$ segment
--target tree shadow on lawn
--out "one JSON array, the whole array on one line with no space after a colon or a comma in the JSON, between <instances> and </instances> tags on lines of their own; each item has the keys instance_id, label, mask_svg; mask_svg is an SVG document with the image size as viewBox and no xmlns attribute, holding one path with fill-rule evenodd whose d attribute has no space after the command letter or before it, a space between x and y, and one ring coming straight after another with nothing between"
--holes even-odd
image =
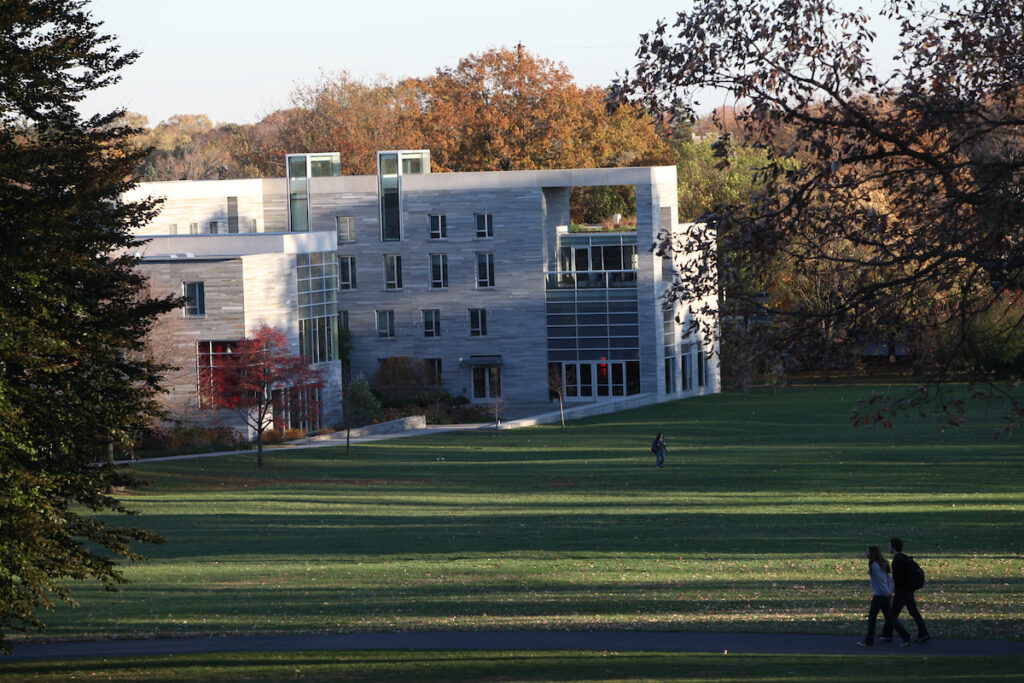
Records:
<instances>
[{"instance_id":1,"label":"tree shadow on lawn","mask_svg":"<svg viewBox=\"0 0 1024 683\"><path fill-rule=\"evenodd\" d=\"M864 669L863 657L751 655L739 654L676 653L501 651L477 652L342 652L200 654L111 660L95 658L56 662L14 662L0 669L14 677L69 674L85 677L156 676L185 680L196 673L214 680L278 680L302 676L322 680L414 679L418 681L551 680L569 681L640 680L648 681L711 680L824 680L904 683L907 675L905 667ZM1018 658L998 657L979 661L975 658L913 657L914 675L929 681L991 680L1003 680L1017 670Z\"/></svg>"},{"instance_id":2,"label":"tree shadow on lawn","mask_svg":"<svg viewBox=\"0 0 1024 683\"><path fill-rule=\"evenodd\" d=\"M490 624L507 629L575 625L591 628L616 628L639 622L644 628L768 632L808 632L826 628L829 632L862 633L869 599L866 579L825 581L681 580L667 579L663 582L584 580L578 582L512 575L497 570L475 577L472 583L457 582L440 567L433 575L406 578L378 588L308 585L295 587L271 580L197 586L158 584L144 587L146 613L130 610L119 626L130 633L220 633L328 630L373 630L387 625L444 630ZM921 604L933 633L1009 638L1024 638L1024 622L1019 605L996 618L964 600L952 605L944 599L942 612L935 610L937 599L922 595ZM132 587L122 593L124 601L133 599ZM902 621L913 630L910 619L904 615Z\"/></svg>"},{"instance_id":3,"label":"tree shadow on lawn","mask_svg":"<svg viewBox=\"0 0 1024 683\"><path fill-rule=\"evenodd\" d=\"M861 558L865 545L882 545L891 534L913 529L914 547L956 549L956 553L1002 551L1021 535L1020 516L1011 511L998 516L987 510L972 512L901 512L897 526L892 512L818 512L814 514L764 514L756 509L743 514L676 511L655 513L650 508L611 515L586 511L574 514L568 505L558 514L516 513L513 505L503 514L431 514L418 504L393 503L373 512L332 514L328 505L318 514L272 514L268 513L200 515L147 514L147 526L167 536L169 543L147 550L151 558L170 558L250 556L256 549L262 556L314 556L324 548L334 553L381 556L426 553L473 553L496 554L529 552L662 553L698 553L735 552L776 554L798 542L804 553Z\"/></svg>"}]
</instances>

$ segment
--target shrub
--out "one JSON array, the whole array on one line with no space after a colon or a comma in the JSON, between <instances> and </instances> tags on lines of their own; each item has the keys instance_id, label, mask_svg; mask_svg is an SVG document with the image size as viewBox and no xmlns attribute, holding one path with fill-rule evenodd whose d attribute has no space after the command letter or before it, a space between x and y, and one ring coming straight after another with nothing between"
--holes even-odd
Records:
<instances>
[{"instance_id":1,"label":"shrub","mask_svg":"<svg viewBox=\"0 0 1024 683\"><path fill-rule=\"evenodd\" d=\"M224 427L206 428L186 423L156 426L139 440L136 456L141 457L153 457L227 450L240 450L247 446L246 440L236 430Z\"/></svg>"},{"instance_id":2,"label":"shrub","mask_svg":"<svg viewBox=\"0 0 1024 683\"><path fill-rule=\"evenodd\" d=\"M368 382L364 376L360 374L349 384L347 397L345 402L346 422L352 427L357 427L376 422L383 418L383 410L379 401L374 395Z\"/></svg>"},{"instance_id":3,"label":"shrub","mask_svg":"<svg viewBox=\"0 0 1024 683\"><path fill-rule=\"evenodd\" d=\"M304 438L306 434L305 430L301 429L286 429L284 433L284 440L292 440Z\"/></svg>"},{"instance_id":4,"label":"shrub","mask_svg":"<svg viewBox=\"0 0 1024 683\"><path fill-rule=\"evenodd\" d=\"M393 405L401 405L411 401L428 387L427 380L427 366L423 361L407 356L392 356L384 359L370 381L372 387L382 400Z\"/></svg>"}]
</instances>

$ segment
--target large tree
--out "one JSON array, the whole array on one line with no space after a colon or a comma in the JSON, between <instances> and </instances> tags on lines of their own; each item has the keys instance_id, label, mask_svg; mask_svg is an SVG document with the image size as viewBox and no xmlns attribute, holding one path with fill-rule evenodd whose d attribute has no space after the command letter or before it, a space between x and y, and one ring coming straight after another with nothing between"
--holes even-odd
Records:
<instances>
[{"instance_id":1,"label":"large tree","mask_svg":"<svg viewBox=\"0 0 1024 683\"><path fill-rule=\"evenodd\" d=\"M520 45L513 49L495 49L463 58L455 67L443 68L416 84L423 113L422 136L431 149L432 162L441 170L458 171L516 170L556 168L629 166L671 163L671 152L649 117L641 116L630 107L610 113L604 106L605 92L598 88L579 88L565 66L533 55Z\"/></svg>"},{"instance_id":2,"label":"large tree","mask_svg":"<svg viewBox=\"0 0 1024 683\"><path fill-rule=\"evenodd\" d=\"M10 631L41 626L38 609L52 607L55 599L70 600L66 579L98 579L109 587L124 581L117 560L137 557L132 541L159 540L152 533L103 521L95 513L126 512L119 500L105 493L132 480L110 465L96 465L110 443L124 443L148 424L157 411L158 365L144 359L141 341L155 317L174 306L173 300L148 298L130 252L132 228L146 223L154 213L152 203L118 203L132 171L144 154L129 144L136 131L116 124L123 112L83 119L74 107L87 93L116 80L118 72L138 55L121 52L84 9L84 2L70 0L11 0L0 6L0 423L0 643Z\"/></svg>"},{"instance_id":3,"label":"large tree","mask_svg":"<svg viewBox=\"0 0 1024 683\"><path fill-rule=\"evenodd\" d=\"M951 348L935 379L948 377L972 320L1024 285L1024 4L997 0L971 0L955 4L889 0L883 13L900 27L899 54L891 72L880 75L871 59L872 23L864 11L842 11L829 0L696 0L692 11L679 13L672 25L661 23L641 40L636 70L616 85L617 100L692 114L697 98L709 89L730 94L739 110L736 121L745 138L765 144L769 157L759 173L765 188L748 204L716 206L701 217L709 229L685 236L694 244L712 247L717 232L719 262L693 267L683 286L698 293L712 291L716 271L727 288L743 280L736 274L751 263L781 259L808 274L844 268L848 277L841 295L821 300L815 310L787 310L750 299L749 306L766 316L788 317L792 329L834 324L844 328L871 327L875 334L922 338L942 329ZM928 395L927 382L907 400L880 407L907 407ZM1024 420L1024 405L1007 394L1010 419ZM888 421L888 410L866 412L862 418ZM984 378L989 368L976 364L965 369ZM758 295L735 286L729 297ZM663 249L682 250L682 242L661 245ZM1009 325L1020 334L1021 319Z\"/></svg>"}]
</instances>

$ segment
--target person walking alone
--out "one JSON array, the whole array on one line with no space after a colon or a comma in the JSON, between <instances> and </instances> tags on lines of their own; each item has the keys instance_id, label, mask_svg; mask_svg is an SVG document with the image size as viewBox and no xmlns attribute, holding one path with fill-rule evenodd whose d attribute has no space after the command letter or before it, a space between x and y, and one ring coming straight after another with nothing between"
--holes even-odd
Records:
<instances>
[{"instance_id":1,"label":"person walking alone","mask_svg":"<svg viewBox=\"0 0 1024 683\"><path fill-rule=\"evenodd\" d=\"M858 646L873 646L877 616L880 611L884 617L886 626L892 625L899 634L903 640L901 647L910 645L911 639L909 632L893 617L890 599L893 592L893 582L890 572L890 566L877 546L869 546L866 551L865 556L868 560L870 583L873 596L868 615L868 627L866 639L858 642Z\"/></svg>"},{"instance_id":2,"label":"person walking alone","mask_svg":"<svg viewBox=\"0 0 1024 683\"><path fill-rule=\"evenodd\" d=\"M658 468L662 468L664 463L666 452L666 445L663 431L659 432L652 443L651 450L656 456L656 464Z\"/></svg>"},{"instance_id":3,"label":"person walking alone","mask_svg":"<svg viewBox=\"0 0 1024 683\"><path fill-rule=\"evenodd\" d=\"M911 576L912 568L912 560L902 552L904 544L900 538L894 537L889 540L889 550L893 555L891 566L894 589L892 608L893 621L897 620L901 611L905 605L908 613L914 621L917 628L917 635L914 640L919 643L930 641L930 636L926 625L918 609L914 595L915 585ZM892 640L892 626L887 622L881 631L880 640L888 642Z\"/></svg>"}]
</instances>

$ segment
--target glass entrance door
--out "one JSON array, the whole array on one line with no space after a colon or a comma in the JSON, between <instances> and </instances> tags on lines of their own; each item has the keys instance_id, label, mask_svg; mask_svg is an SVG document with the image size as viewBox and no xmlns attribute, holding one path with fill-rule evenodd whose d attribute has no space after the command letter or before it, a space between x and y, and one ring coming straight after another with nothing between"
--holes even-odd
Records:
<instances>
[{"instance_id":1,"label":"glass entrance door","mask_svg":"<svg viewBox=\"0 0 1024 683\"><path fill-rule=\"evenodd\" d=\"M570 401L592 401L597 399L627 395L627 374L625 361L599 361L589 362L562 363L561 369L565 400Z\"/></svg>"}]
</instances>

